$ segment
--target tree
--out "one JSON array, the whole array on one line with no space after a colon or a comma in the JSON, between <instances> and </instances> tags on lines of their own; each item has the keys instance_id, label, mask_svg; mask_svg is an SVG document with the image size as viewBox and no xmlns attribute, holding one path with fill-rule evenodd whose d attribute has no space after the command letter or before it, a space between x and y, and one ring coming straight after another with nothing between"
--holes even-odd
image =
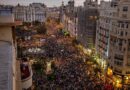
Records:
<instances>
[{"instance_id":1,"label":"tree","mask_svg":"<svg viewBox=\"0 0 130 90\"><path fill-rule=\"evenodd\" d=\"M35 21L34 20L33 25L39 25L42 24L38 21Z\"/></svg>"},{"instance_id":2,"label":"tree","mask_svg":"<svg viewBox=\"0 0 130 90\"><path fill-rule=\"evenodd\" d=\"M23 26L30 26L32 24L29 22L23 22Z\"/></svg>"},{"instance_id":3,"label":"tree","mask_svg":"<svg viewBox=\"0 0 130 90\"><path fill-rule=\"evenodd\" d=\"M50 22L51 20L51 18L47 18L47 22Z\"/></svg>"},{"instance_id":4,"label":"tree","mask_svg":"<svg viewBox=\"0 0 130 90\"><path fill-rule=\"evenodd\" d=\"M72 42L74 46L75 44L78 45L79 43L80 42L76 39L73 39Z\"/></svg>"},{"instance_id":5,"label":"tree","mask_svg":"<svg viewBox=\"0 0 130 90\"><path fill-rule=\"evenodd\" d=\"M32 65L33 69L37 71L38 72L43 73L46 68L46 58L40 58L35 60L38 62L36 62Z\"/></svg>"},{"instance_id":6,"label":"tree","mask_svg":"<svg viewBox=\"0 0 130 90\"><path fill-rule=\"evenodd\" d=\"M57 19L55 20L57 24L60 24L60 19Z\"/></svg>"},{"instance_id":7,"label":"tree","mask_svg":"<svg viewBox=\"0 0 130 90\"><path fill-rule=\"evenodd\" d=\"M46 34L47 30L45 23L44 24L37 27L37 33L40 34Z\"/></svg>"},{"instance_id":8,"label":"tree","mask_svg":"<svg viewBox=\"0 0 130 90\"><path fill-rule=\"evenodd\" d=\"M34 63L33 66L34 69L36 70L40 70L44 67L43 66L42 64L38 62L39 63Z\"/></svg>"}]
</instances>

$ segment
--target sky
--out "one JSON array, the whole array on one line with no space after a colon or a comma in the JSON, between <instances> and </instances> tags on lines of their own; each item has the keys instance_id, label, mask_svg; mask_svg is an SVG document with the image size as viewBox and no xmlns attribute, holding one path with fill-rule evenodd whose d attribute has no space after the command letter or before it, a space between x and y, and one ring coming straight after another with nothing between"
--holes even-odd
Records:
<instances>
[{"instance_id":1,"label":"sky","mask_svg":"<svg viewBox=\"0 0 130 90\"><path fill-rule=\"evenodd\" d=\"M55 6L60 6L62 2L63 1L64 1L65 5L69 0L0 0L0 4L2 4L9 5L7 4L12 5L17 5L19 3L22 5L27 5L34 2L39 2L37 3L41 2L39 3L44 3L48 6L50 7ZM86 0L75 0L75 4L76 6L80 6L84 4L82 3ZM107 1L109 0L105 0L103 1ZM99 1L100 1L101 0L99 0Z\"/></svg>"}]
</instances>

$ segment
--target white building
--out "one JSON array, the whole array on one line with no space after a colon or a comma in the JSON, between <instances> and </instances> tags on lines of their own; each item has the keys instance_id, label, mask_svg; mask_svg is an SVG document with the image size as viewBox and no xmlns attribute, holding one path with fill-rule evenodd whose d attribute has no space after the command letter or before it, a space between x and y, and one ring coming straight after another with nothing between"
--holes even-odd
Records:
<instances>
[{"instance_id":1,"label":"white building","mask_svg":"<svg viewBox=\"0 0 130 90\"><path fill-rule=\"evenodd\" d=\"M59 7L48 7L47 10L47 18L58 19L59 19L60 12L59 11Z\"/></svg>"},{"instance_id":2,"label":"white building","mask_svg":"<svg viewBox=\"0 0 130 90\"><path fill-rule=\"evenodd\" d=\"M99 54L100 54L101 58L105 59L109 59L107 60L108 66L109 71L111 68L111 72L114 74L114 78L115 84L120 83L118 84L123 84L123 87L127 86L127 84L130 84L130 52L129 54L130 50L130 0L113 0L110 2L106 2L102 1L100 7L100 15L99 19L98 24L96 35L96 49ZM119 82L116 82L117 81Z\"/></svg>"},{"instance_id":3,"label":"white building","mask_svg":"<svg viewBox=\"0 0 130 90\"><path fill-rule=\"evenodd\" d=\"M68 31L72 37L77 37L77 32L78 26L77 28L78 24L77 26L78 22L77 12L77 8L75 7L74 6L74 0L72 0L68 1L68 3L65 7L63 3L62 2L61 10L61 14L60 18L62 22L64 25L64 29Z\"/></svg>"},{"instance_id":4,"label":"white building","mask_svg":"<svg viewBox=\"0 0 130 90\"><path fill-rule=\"evenodd\" d=\"M33 3L28 6L22 6L18 4L18 5L14 7L14 10L15 20L26 22L31 22L35 21L44 22L46 19L46 6L44 4L38 3Z\"/></svg>"},{"instance_id":5,"label":"white building","mask_svg":"<svg viewBox=\"0 0 130 90\"><path fill-rule=\"evenodd\" d=\"M96 50L100 56L101 59L102 57L102 60L100 60L100 63L105 62L102 66L104 67L107 62L105 61L108 59L109 53L109 41L110 39L109 34L112 27L112 17L113 17L112 13L117 10L115 10L115 9L111 7L111 3L110 1L106 2L107 1L101 1L101 3L99 9L99 18L97 22L96 38L96 45L95 43Z\"/></svg>"},{"instance_id":6,"label":"white building","mask_svg":"<svg viewBox=\"0 0 130 90\"><path fill-rule=\"evenodd\" d=\"M109 57L110 61L109 61L111 68L112 68L114 73L126 76L129 75L130 75L130 60L129 62L130 56L129 52L130 42L130 1L128 0L121 0L123 1L118 1L117 4L116 9L117 7L117 12L118 13L112 14L116 16L114 18L113 16L112 29L110 31L110 50L109 48L110 59ZM115 3L114 1L111 3Z\"/></svg>"}]
</instances>

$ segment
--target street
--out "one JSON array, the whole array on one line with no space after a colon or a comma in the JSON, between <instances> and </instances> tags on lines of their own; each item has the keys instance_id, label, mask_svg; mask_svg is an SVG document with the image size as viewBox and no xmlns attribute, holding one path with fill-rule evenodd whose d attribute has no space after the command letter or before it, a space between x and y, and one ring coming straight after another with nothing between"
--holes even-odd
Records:
<instances>
[{"instance_id":1,"label":"street","mask_svg":"<svg viewBox=\"0 0 130 90\"><path fill-rule=\"evenodd\" d=\"M75 43L75 38L71 37L70 36L69 34L65 34L65 31L57 26L60 25L54 21L56 20L52 20L51 22L47 22L46 26L47 30L47 33L45 34L41 34L35 33L28 36L28 34L27 34L23 37L27 36L31 38L25 40L20 41L21 39L17 40L21 43L19 43L20 47L20 51L18 52L21 52L20 57L28 57L31 61L33 72L33 83L32 90L112 90L112 86L111 83L107 82L104 82L101 78L101 70L97 68L99 67L90 59L90 56L87 56L77 47L78 43Z\"/></svg>"}]
</instances>

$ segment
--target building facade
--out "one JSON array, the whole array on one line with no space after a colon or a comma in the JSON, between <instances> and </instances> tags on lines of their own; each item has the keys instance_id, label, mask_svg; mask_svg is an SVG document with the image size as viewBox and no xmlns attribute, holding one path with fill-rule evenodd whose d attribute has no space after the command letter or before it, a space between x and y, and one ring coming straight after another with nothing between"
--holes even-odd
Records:
<instances>
[{"instance_id":1,"label":"building facade","mask_svg":"<svg viewBox=\"0 0 130 90\"><path fill-rule=\"evenodd\" d=\"M100 54L101 58L106 59L107 59L108 70L112 69L111 70L112 75L113 74L115 84L117 84L116 80L118 83L124 85L121 87L124 87L130 84L130 76L129 78L130 73L130 69L129 64L130 64L129 59L130 55L129 54L130 36L130 31L129 33L130 27L129 28L130 22L130 1L128 0L113 0L110 2L102 1L100 7L99 12L100 10L100 14L97 27L96 38L96 49L99 54Z\"/></svg>"},{"instance_id":2,"label":"building facade","mask_svg":"<svg viewBox=\"0 0 130 90\"><path fill-rule=\"evenodd\" d=\"M84 7L82 7L78 8L78 29L77 34L78 32L77 38L85 48L93 48L95 45L96 27L96 23L98 15L98 6L97 1L87 0L84 2Z\"/></svg>"},{"instance_id":3,"label":"building facade","mask_svg":"<svg viewBox=\"0 0 130 90\"><path fill-rule=\"evenodd\" d=\"M78 26L77 28L78 24L77 26L78 22L77 13L77 8L73 5L75 4L74 0L70 0L66 6L64 6L63 2L61 7L60 14L60 19L61 21L64 25L64 29L68 31L72 37L77 37L77 32Z\"/></svg>"},{"instance_id":4,"label":"building facade","mask_svg":"<svg viewBox=\"0 0 130 90\"><path fill-rule=\"evenodd\" d=\"M99 18L97 22L96 38L96 46L95 44L96 50L100 56L101 59L103 59L99 61L101 62L99 63L106 62L101 65L106 67L107 61L109 56L109 52L110 44L109 45L110 37L110 31L112 28L112 21L113 13L116 12L116 8L112 8L111 6L111 2L110 1L106 2L107 1L101 1L101 3L99 9Z\"/></svg>"},{"instance_id":5,"label":"building facade","mask_svg":"<svg viewBox=\"0 0 130 90\"><path fill-rule=\"evenodd\" d=\"M13 11L13 7L11 6L0 6L0 51L1 49L0 56L0 89L5 90L16 90L29 89L32 85L32 70L30 65L23 62L23 63L19 60L17 60L17 45L15 33L15 26L18 25L22 25L19 23L15 22L14 17ZM24 70L28 71L28 73L24 71L24 73L22 72L21 68L22 68L21 64L24 66L29 67L26 69L25 67ZM24 75L24 80L22 77Z\"/></svg>"},{"instance_id":6,"label":"building facade","mask_svg":"<svg viewBox=\"0 0 130 90\"><path fill-rule=\"evenodd\" d=\"M111 69L112 67L113 72L122 76L126 76L128 79L130 74L130 66L129 68L130 63L129 58L130 60L129 56L130 57L129 53L130 37L130 31L129 33L130 27L129 28L130 22L130 2L129 0L125 0L119 1L114 0L110 3L113 4L110 6L117 8L116 11L116 13L112 15L116 15L115 16L115 17L113 16L112 25L112 29L110 31L110 41L109 58L109 62Z\"/></svg>"},{"instance_id":7,"label":"building facade","mask_svg":"<svg viewBox=\"0 0 130 90\"><path fill-rule=\"evenodd\" d=\"M17 57L16 48L16 44L14 32L14 28L15 24L14 21L14 17L12 13L12 7L8 6L4 7L5 6L0 6L0 51L1 49L0 56L0 89L5 90L19 90L23 89L21 87L20 68L19 62L16 61L16 55Z\"/></svg>"},{"instance_id":8,"label":"building facade","mask_svg":"<svg viewBox=\"0 0 130 90\"><path fill-rule=\"evenodd\" d=\"M14 12L15 20L19 21L28 22L32 22L36 21L43 22L46 20L46 6L44 4L40 3L33 3L28 6L22 6L18 4L18 5L14 7Z\"/></svg>"},{"instance_id":9,"label":"building facade","mask_svg":"<svg viewBox=\"0 0 130 90\"><path fill-rule=\"evenodd\" d=\"M47 10L47 18L50 18L59 20L60 16L59 17L60 13L59 7L48 7Z\"/></svg>"}]
</instances>

